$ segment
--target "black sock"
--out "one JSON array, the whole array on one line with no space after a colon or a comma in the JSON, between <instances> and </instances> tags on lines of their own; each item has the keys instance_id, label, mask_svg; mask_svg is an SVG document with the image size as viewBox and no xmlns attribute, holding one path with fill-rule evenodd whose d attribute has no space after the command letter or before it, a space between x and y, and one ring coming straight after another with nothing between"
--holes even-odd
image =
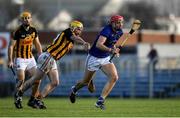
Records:
<instances>
[{"instance_id":1,"label":"black sock","mask_svg":"<svg viewBox=\"0 0 180 118\"><path fill-rule=\"evenodd\" d=\"M32 101L36 98L33 96L31 96L29 100L30 101Z\"/></svg>"},{"instance_id":2,"label":"black sock","mask_svg":"<svg viewBox=\"0 0 180 118\"><path fill-rule=\"evenodd\" d=\"M75 86L73 90L75 93L80 89L84 87L85 86L87 86L87 84L83 84L79 83L76 85Z\"/></svg>"},{"instance_id":3,"label":"black sock","mask_svg":"<svg viewBox=\"0 0 180 118\"><path fill-rule=\"evenodd\" d=\"M79 90L76 89L76 85L73 89L73 92L75 93Z\"/></svg>"},{"instance_id":4,"label":"black sock","mask_svg":"<svg viewBox=\"0 0 180 118\"><path fill-rule=\"evenodd\" d=\"M18 96L23 96L23 93L20 89L18 92Z\"/></svg>"}]
</instances>

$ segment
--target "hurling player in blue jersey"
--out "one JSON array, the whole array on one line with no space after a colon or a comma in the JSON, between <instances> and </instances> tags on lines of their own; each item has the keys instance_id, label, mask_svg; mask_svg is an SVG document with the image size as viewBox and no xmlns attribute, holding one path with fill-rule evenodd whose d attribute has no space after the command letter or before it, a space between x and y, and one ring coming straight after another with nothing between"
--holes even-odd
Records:
<instances>
[{"instance_id":1,"label":"hurling player in blue jersey","mask_svg":"<svg viewBox=\"0 0 180 118\"><path fill-rule=\"evenodd\" d=\"M86 60L86 68L84 76L84 78L78 82L75 86L72 86L72 90L70 96L70 101L73 103L75 103L75 99L77 91L83 87L86 86L92 81L93 77L93 76L97 70L101 69L104 74L108 77L108 80L104 87L100 96L95 104L96 107L98 108L105 109L105 104L104 106L105 99L111 91L115 84L118 79L118 74L115 66L112 62L108 61L110 60L110 55L116 53L114 54L119 54L120 49L115 46L115 44L117 41L123 34L122 28L123 24L123 17L119 15L113 15L110 19L109 23L101 30L94 43L89 51L89 53Z\"/></svg>"}]
</instances>

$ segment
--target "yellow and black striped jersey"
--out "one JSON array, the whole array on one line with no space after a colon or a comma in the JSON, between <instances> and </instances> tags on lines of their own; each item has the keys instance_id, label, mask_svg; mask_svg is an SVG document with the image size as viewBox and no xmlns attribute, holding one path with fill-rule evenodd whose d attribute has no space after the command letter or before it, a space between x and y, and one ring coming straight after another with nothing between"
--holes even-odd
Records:
<instances>
[{"instance_id":1,"label":"yellow and black striped jersey","mask_svg":"<svg viewBox=\"0 0 180 118\"><path fill-rule=\"evenodd\" d=\"M22 25L14 32L13 37L13 39L16 40L15 48L14 53L15 51L15 57L18 58L18 57L21 58L26 58L24 59L32 58L33 54L32 53L32 47L34 39L37 37L37 31L34 27L30 26L27 32Z\"/></svg>"},{"instance_id":2,"label":"yellow and black striped jersey","mask_svg":"<svg viewBox=\"0 0 180 118\"><path fill-rule=\"evenodd\" d=\"M58 35L54 40L52 44L47 47L46 51L50 53L52 57L56 60L58 60L68 52L69 52L69 51L73 46L74 41L71 39L71 37L73 34L73 33L70 29L69 27L68 29L67 29L63 31L59 34Z\"/></svg>"}]
</instances>

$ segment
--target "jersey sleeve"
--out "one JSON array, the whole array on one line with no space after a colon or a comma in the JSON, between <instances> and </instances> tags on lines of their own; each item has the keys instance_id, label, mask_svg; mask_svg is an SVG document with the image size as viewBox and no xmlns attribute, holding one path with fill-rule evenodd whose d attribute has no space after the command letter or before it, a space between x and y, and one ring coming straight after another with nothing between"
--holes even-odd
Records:
<instances>
[{"instance_id":1,"label":"jersey sleeve","mask_svg":"<svg viewBox=\"0 0 180 118\"><path fill-rule=\"evenodd\" d=\"M14 31L16 32L13 32L13 40L18 40L20 36L20 35L18 31Z\"/></svg>"},{"instance_id":2,"label":"jersey sleeve","mask_svg":"<svg viewBox=\"0 0 180 118\"><path fill-rule=\"evenodd\" d=\"M73 34L70 29L66 29L64 32L66 37L67 37L67 39L72 41L71 37Z\"/></svg>"},{"instance_id":3,"label":"jersey sleeve","mask_svg":"<svg viewBox=\"0 0 180 118\"><path fill-rule=\"evenodd\" d=\"M100 33L100 35L101 35L108 38L111 32L110 32L109 28L105 27L105 29L104 27Z\"/></svg>"}]
</instances>

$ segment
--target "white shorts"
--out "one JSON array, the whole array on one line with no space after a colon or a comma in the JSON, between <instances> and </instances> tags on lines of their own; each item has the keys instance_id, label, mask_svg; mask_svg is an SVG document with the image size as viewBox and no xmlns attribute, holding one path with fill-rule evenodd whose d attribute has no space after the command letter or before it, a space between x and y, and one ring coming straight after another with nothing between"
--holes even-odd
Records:
<instances>
[{"instance_id":1,"label":"white shorts","mask_svg":"<svg viewBox=\"0 0 180 118\"><path fill-rule=\"evenodd\" d=\"M35 57L33 57L28 59L20 58L16 58L15 61L15 65L17 70L22 69L22 70L26 70L27 69L28 70L34 67L36 67L36 62L34 58Z\"/></svg>"},{"instance_id":2,"label":"white shorts","mask_svg":"<svg viewBox=\"0 0 180 118\"><path fill-rule=\"evenodd\" d=\"M37 63L38 61L37 65L39 69L46 73L47 73L52 69L57 69L57 65L55 60L54 59L48 52L45 52L41 54L38 58Z\"/></svg>"},{"instance_id":3,"label":"white shorts","mask_svg":"<svg viewBox=\"0 0 180 118\"><path fill-rule=\"evenodd\" d=\"M95 71L99 70L101 66L111 63L110 61L109 63L110 57L110 56L103 58L98 58L88 54L88 55L86 59L86 68L90 71Z\"/></svg>"}]
</instances>

